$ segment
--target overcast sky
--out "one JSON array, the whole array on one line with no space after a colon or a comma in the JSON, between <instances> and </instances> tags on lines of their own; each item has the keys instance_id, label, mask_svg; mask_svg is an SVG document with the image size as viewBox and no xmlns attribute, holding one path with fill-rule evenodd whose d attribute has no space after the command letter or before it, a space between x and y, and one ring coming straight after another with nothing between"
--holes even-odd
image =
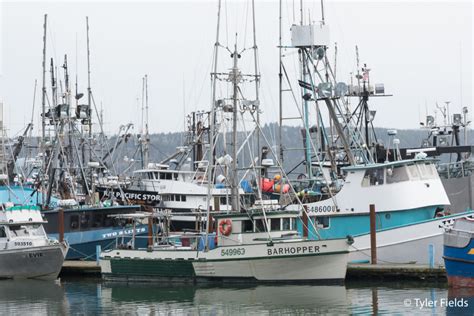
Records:
<instances>
[{"instance_id":1,"label":"overcast sky","mask_svg":"<svg viewBox=\"0 0 474 316\"><path fill-rule=\"evenodd\" d=\"M45 2L1 1L1 33L0 98L4 103L5 120L11 137L30 121L32 111L34 82L38 78L35 108L35 130L39 131L39 110L41 106L42 40L44 14L48 13L47 58L53 57L57 66L61 66L67 53L72 84L78 74L79 92L87 92L85 16L89 16L90 32L92 89L96 103L104 109L106 131L116 132L119 125L132 121L140 129L141 77L149 74L150 131L155 132L182 131L184 112L210 108L210 76L213 47L216 35L217 1L197 1L126 1L82 2L65 1ZM360 60L371 68L371 82L384 82L386 91L394 97L373 99L370 106L377 111L375 126L396 128L418 128L420 118L424 118L426 110L433 113L436 102L451 101L450 112L460 112L462 106L468 106L472 119L473 106L472 50L473 36L473 1L326 1L324 2L326 20L331 32L330 60L334 58L334 41L338 45L337 72L338 80L349 82L351 72L355 72L355 45L359 46ZM264 121L278 121L278 1L266 1L256 0L257 38L260 71L262 76L260 93ZM240 49L252 47L251 0L239 1L223 0L220 44L232 47L238 31L237 43ZM299 22L299 9L292 6L299 4L299 0L283 0L283 43L289 45L291 23ZM304 12L305 20L317 21L321 20L320 1L305 1ZM219 57L222 63L219 71L226 71L231 65L229 54L221 50ZM245 71L252 71L252 56L249 49L242 58L242 65ZM295 105L285 102L285 115L296 114ZM285 61L290 69L295 68L294 56L289 51ZM253 88L246 88L250 95Z\"/></svg>"}]
</instances>

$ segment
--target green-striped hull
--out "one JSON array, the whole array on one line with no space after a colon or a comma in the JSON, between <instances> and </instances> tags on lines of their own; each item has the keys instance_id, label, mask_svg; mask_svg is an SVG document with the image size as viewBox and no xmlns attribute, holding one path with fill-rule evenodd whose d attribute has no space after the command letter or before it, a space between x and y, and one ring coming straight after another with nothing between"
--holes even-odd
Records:
<instances>
[{"instance_id":1,"label":"green-striped hull","mask_svg":"<svg viewBox=\"0 0 474 316\"><path fill-rule=\"evenodd\" d=\"M192 262L194 260L180 260L158 259L154 260L132 259L123 258L125 259L110 259L111 269L113 274L123 276L124 278L140 276L141 277L148 277L181 278L194 278L195 274Z\"/></svg>"}]
</instances>

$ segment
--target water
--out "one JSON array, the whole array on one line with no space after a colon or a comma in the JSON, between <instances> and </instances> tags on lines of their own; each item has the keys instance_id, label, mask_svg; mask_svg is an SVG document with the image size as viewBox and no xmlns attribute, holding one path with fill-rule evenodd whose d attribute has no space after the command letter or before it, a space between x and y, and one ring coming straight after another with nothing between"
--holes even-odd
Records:
<instances>
[{"instance_id":1,"label":"water","mask_svg":"<svg viewBox=\"0 0 474 316\"><path fill-rule=\"evenodd\" d=\"M474 315L474 290L454 291L438 284L390 283L384 282L363 284L350 282L343 286L279 285L238 286L234 285L210 286L137 284L105 283L96 279L64 279L60 282L29 281L14 281L8 280L0 281L0 314L17 315L93 315L97 314L142 315L258 315L329 314L333 315L350 314L396 314L403 315L407 314L434 315L444 314L461 315ZM469 305L462 307L446 307L447 302L460 305ZM432 307L426 306L431 302Z\"/></svg>"}]
</instances>

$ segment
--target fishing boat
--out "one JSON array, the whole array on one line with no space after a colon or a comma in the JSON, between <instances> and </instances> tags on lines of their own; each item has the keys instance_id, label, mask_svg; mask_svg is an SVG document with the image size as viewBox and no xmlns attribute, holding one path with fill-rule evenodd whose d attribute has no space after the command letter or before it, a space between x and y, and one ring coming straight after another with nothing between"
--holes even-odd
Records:
<instances>
[{"instance_id":1,"label":"fishing boat","mask_svg":"<svg viewBox=\"0 0 474 316\"><path fill-rule=\"evenodd\" d=\"M299 212L269 211L256 211L249 214L212 214L213 219L218 223L217 234L188 234L174 235L161 238L147 248L141 249L115 249L102 252L100 258L100 264L103 278L107 280L150 282L159 280L192 282L219 280L228 281L305 281L342 282L345 277L350 239L309 240L298 235L295 227Z\"/></svg>"},{"instance_id":2,"label":"fishing boat","mask_svg":"<svg viewBox=\"0 0 474 316\"><path fill-rule=\"evenodd\" d=\"M350 84L338 81L334 70L337 57L333 65L328 55L330 50L329 27L326 23L322 4L321 21L315 23L305 20L305 16L301 15L300 20L291 26L291 42L288 46L280 41L280 124L284 119L282 103L284 92L291 91L294 96L299 94L302 98L297 102L301 109L304 160L299 169L293 168L284 181L294 187L295 194L290 190L288 196L274 191L270 193L274 196L278 194L288 210L298 209L300 203L304 204L315 227L319 227L319 236L337 238L349 235L354 236L354 243L351 247L350 261L368 261L370 245L369 226L369 205L375 204L378 258L382 262L428 264L433 257L436 264L442 264L442 239L444 228L458 218L474 214L470 211L458 214L449 214L446 208L450 203L433 160L428 158L426 154L418 152L409 159L401 159L396 131L391 132L394 150L379 150L376 137L369 132L376 113L369 108L369 99L387 96L383 84L374 84L370 74L371 69L365 64L361 67L359 61L359 51L356 45L356 56L357 72L351 76ZM292 51L298 51L300 68L298 79L299 91L293 91L284 59L292 55ZM316 112L315 126L310 125L310 105ZM280 130L280 161L284 158L285 149L282 143L282 134ZM350 102L351 97L359 101L354 109ZM299 170L296 177L291 178L292 170ZM310 233L310 237L318 239L318 235ZM285 183L280 181L280 191Z\"/></svg>"},{"instance_id":3,"label":"fishing boat","mask_svg":"<svg viewBox=\"0 0 474 316\"><path fill-rule=\"evenodd\" d=\"M36 279L53 280L57 278L69 247L67 242L60 242L56 239L52 239L47 236L43 226L46 222L43 219L39 208L34 206L15 206L2 204L0 214L0 279Z\"/></svg>"},{"instance_id":4,"label":"fishing boat","mask_svg":"<svg viewBox=\"0 0 474 316\"><path fill-rule=\"evenodd\" d=\"M446 230L444 237L444 258L449 287L463 287L474 288L474 217L466 217L455 220L454 225Z\"/></svg>"}]
</instances>

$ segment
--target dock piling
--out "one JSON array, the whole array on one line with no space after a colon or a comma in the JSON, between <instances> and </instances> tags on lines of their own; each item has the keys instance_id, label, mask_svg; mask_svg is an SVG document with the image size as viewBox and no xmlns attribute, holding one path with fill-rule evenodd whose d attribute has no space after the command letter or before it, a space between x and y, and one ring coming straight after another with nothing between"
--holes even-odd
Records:
<instances>
[{"instance_id":1,"label":"dock piling","mask_svg":"<svg viewBox=\"0 0 474 316\"><path fill-rule=\"evenodd\" d=\"M377 264L377 259L376 238L376 221L375 206L374 204L370 204L369 209L370 207L370 235L371 255L371 264Z\"/></svg>"},{"instance_id":2,"label":"dock piling","mask_svg":"<svg viewBox=\"0 0 474 316\"><path fill-rule=\"evenodd\" d=\"M64 240L64 210L63 208L59 208L58 211L58 223L59 227L58 228L59 242L63 242Z\"/></svg>"},{"instance_id":3,"label":"dock piling","mask_svg":"<svg viewBox=\"0 0 474 316\"><path fill-rule=\"evenodd\" d=\"M99 265L99 262L101 250L101 245L96 245L96 264Z\"/></svg>"},{"instance_id":4,"label":"dock piling","mask_svg":"<svg viewBox=\"0 0 474 316\"><path fill-rule=\"evenodd\" d=\"M435 251L434 246L433 244L429 244L429 265L430 269L433 269L434 267L434 253Z\"/></svg>"}]
</instances>

